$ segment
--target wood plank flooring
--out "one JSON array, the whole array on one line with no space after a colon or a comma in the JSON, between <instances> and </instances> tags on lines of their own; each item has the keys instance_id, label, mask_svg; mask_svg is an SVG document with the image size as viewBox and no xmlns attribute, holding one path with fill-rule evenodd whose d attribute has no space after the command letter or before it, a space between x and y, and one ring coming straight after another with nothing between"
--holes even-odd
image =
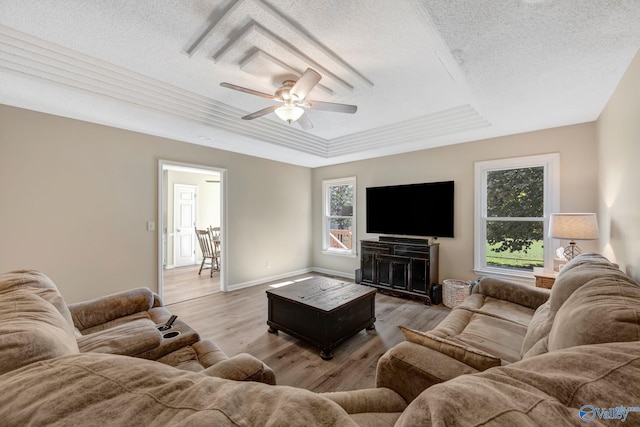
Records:
<instances>
[{"instance_id":1,"label":"wood plank flooring","mask_svg":"<svg viewBox=\"0 0 640 427\"><path fill-rule=\"evenodd\" d=\"M220 271L214 271L212 278L210 269L203 269L201 274L198 276L199 265L194 265L163 270L163 303L166 305L189 300L212 294L216 292L220 292Z\"/></svg>"},{"instance_id":2,"label":"wood plank flooring","mask_svg":"<svg viewBox=\"0 0 640 427\"><path fill-rule=\"evenodd\" d=\"M364 330L343 342L334 351L334 359L327 361L320 358L318 349L282 332L275 334L267 333L267 302L266 291L273 282L231 292L218 292L179 303L167 304L169 309L199 333L203 339L212 339L229 357L244 351L262 360L275 370L278 384L299 387L318 392L348 390L375 387L375 363L390 348L403 340L399 325L425 331L433 328L451 311L442 305L428 306L420 301L389 296L378 293L376 297L376 329L369 331ZM295 280L311 276L322 276L316 273L293 277L286 280Z\"/></svg>"}]
</instances>

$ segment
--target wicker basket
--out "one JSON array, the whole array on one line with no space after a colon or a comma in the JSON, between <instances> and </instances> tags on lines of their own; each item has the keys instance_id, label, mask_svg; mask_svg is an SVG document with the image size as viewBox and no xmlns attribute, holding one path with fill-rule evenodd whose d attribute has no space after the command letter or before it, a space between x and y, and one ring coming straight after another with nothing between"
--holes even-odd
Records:
<instances>
[{"instance_id":1,"label":"wicker basket","mask_svg":"<svg viewBox=\"0 0 640 427\"><path fill-rule=\"evenodd\" d=\"M470 294L471 283L467 281L449 279L443 280L443 287L442 291L443 297L443 304L447 307L452 308L462 303Z\"/></svg>"}]
</instances>

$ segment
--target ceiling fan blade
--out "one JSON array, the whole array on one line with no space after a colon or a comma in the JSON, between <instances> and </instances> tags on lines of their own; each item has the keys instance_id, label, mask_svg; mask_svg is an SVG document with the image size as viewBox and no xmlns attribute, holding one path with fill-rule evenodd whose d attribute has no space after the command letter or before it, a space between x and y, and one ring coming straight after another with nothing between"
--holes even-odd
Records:
<instances>
[{"instance_id":1,"label":"ceiling fan blade","mask_svg":"<svg viewBox=\"0 0 640 427\"><path fill-rule=\"evenodd\" d=\"M298 118L297 122L300 126L302 129L307 130L313 129L314 127L312 123L308 117L307 114L303 114L300 118Z\"/></svg>"},{"instance_id":2,"label":"ceiling fan blade","mask_svg":"<svg viewBox=\"0 0 640 427\"><path fill-rule=\"evenodd\" d=\"M314 101L310 100L305 103L310 109L315 110L327 111L354 114L357 110L357 106L353 105L323 102L319 101Z\"/></svg>"},{"instance_id":3,"label":"ceiling fan blade","mask_svg":"<svg viewBox=\"0 0 640 427\"><path fill-rule=\"evenodd\" d=\"M232 84L224 82L223 81L220 85L220 86L231 89L239 91L258 96L269 99L274 99L276 98L272 95L265 93L246 88Z\"/></svg>"},{"instance_id":4,"label":"ceiling fan blade","mask_svg":"<svg viewBox=\"0 0 640 427\"><path fill-rule=\"evenodd\" d=\"M321 75L311 68L307 68L307 69L297 81L291 89L290 93L297 96L298 100L301 101L305 99L308 94L315 86L321 79Z\"/></svg>"},{"instance_id":5,"label":"ceiling fan blade","mask_svg":"<svg viewBox=\"0 0 640 427\"><path fill-rule=\"evenodd\" d=\"M270 113L274 111L279 107L278 105L274 105L263 109L245 116L241 119L247 120L251 120L265 115Z\"/></svg>"}]
</instances>

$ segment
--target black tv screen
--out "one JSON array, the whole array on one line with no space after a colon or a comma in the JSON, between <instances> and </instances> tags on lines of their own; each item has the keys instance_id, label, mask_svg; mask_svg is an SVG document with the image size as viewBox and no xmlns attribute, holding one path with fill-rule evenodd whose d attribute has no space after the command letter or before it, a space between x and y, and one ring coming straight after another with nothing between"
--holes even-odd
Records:
<instances>
[{"instance_id":1,"label":"black tv screen","mask_svg":"<svg viewBox=\"0 0 640 427\"><path fill-rule=\"evenodd\" d=\"M454 181L439 182L366 188L366 229L368 233L416 236L445 237L454 237Z\"/></svg>"}]
</instances>

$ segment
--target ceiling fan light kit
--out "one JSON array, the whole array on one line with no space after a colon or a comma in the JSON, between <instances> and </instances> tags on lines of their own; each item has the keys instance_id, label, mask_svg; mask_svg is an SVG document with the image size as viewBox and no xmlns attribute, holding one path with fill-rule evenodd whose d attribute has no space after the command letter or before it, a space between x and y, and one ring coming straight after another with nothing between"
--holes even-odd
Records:
<instances>
[{"instance_id":1,"label":"ceiling fan light kit","mask_svg":"<svg viewBox=\"0 0 640 427\"><path fill-rule=\"evenodd\" d=\"M279 106L271 106L245 116L241 118L247 120L251 120L273 112L281 119L288 122L290 124L302 118L304 119L298 122L303 129L308 130L314 128L307 116L303 116L305 109L318 110L354 114L357 110L358 106L317 101L306 101L306 96L317 84L321 78L320 74L310 68L306 70L297 81L288 80L284 81L282 86L272 95L224 82L220 83L220 86L280 102L285 105Z\"/></svg>"},{"instance_id":2,"label":"ceiling fan light kit","mask_svg":"<svg viewBox=\"0 0 640 427\"><path fill-rule=\"evenodd\" d=\"M300 118L304 112L302 108L292 105L283 105L275 110L276 115L281 119L288 122L290 124Z\"/></svg>"}]
</instances>

